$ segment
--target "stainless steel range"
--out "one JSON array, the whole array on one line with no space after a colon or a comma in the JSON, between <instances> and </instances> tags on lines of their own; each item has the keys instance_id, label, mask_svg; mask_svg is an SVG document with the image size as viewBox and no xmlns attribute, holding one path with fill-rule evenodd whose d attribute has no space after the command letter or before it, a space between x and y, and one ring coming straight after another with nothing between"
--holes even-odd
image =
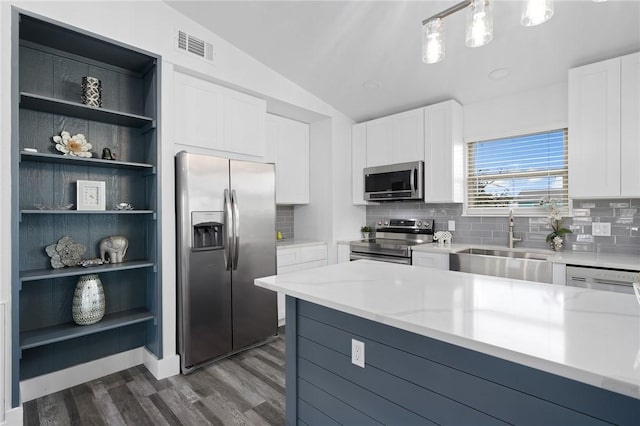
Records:
<instances>
[{"instance_id":1,"label":"stainless steel range","mask_svg":"<svg viewBox=\"0 0 640 426\"><path fill-rule=\"evenodd\" d=\"M412 265L412 246L419 244L429 243L433 242L433 237L434 219L390 219L378 222L374 238L366 240L354 241L350 242L350 260L366 259L387 262Z\"/></svg>"}]
</instances>

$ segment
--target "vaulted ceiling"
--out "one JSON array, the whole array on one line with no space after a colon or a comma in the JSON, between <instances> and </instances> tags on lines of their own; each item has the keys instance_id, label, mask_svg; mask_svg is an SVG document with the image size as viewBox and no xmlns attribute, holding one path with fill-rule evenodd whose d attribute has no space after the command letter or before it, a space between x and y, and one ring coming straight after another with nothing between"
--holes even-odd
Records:
<instances>
[{"instance_id":1,"label":"vaulted ceiling","mask_svg":"<svg viewBox=\"0 0 640 426\"><path fill-rule=\"evenodd\" d=\"M485 47L467 48L464 41L466 10L445 18L446 56L442 62L428 65L421 62L421 21L457 3L453 1L167 1L171 6L326 102L358 122L452 98L466 104L564 82L569 68L640 50L640 1L555 1L555 14L547 23L534 27L524 27L519 24L521 5L519 1L496 1L494 5L494 40ZM508 68L508 76L497 80L489 78L491 71Z\"/></svg>"}]
</instances>

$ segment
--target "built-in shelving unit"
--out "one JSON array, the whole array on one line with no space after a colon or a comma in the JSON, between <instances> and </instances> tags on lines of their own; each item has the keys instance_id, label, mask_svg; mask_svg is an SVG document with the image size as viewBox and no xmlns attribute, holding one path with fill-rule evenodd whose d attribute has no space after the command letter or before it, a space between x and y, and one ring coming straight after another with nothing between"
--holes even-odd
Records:
<instances>
[{"instance_id":1,"label":"built-in shelving unit","mask_svg":"<svg viewBox=\"0 0 640 426\"><path fill-rule=\"evenodd\" d=\"M19 381L143 346L161 359L160 245L158 161L159 57L86 32L14 9L13 20L12 89L12 169L14 188L12 199L12 351L13 407L19 405ZM52 268L44 247L67 235L87 247L84 259L99 257L98 243L107 236L122 235L130 241L124 262L88 267ZM97 273L103 284L106 301L105 317L99 322L89 326L76 325L72 320L71 307L78 276ZM59 207L77 203L76 184L78 180L105 182L106 210L66 210ZM51 138L63 131L84 135L93 148L91 159L67 156L57 152ZM92 107L80 103L82 76L98 77L102 82L102 108ZM100 159L104 147L117 154L117 160ZM134 210L116 210L115 205L124 202L130 203Z\"/></svg>"}]
</instances>

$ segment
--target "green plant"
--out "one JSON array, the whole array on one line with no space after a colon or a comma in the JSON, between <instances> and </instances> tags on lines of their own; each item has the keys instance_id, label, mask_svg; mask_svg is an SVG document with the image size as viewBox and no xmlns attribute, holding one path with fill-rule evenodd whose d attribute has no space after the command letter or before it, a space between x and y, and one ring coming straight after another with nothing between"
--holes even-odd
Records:
<instances>
[{"instance_id":1,"label":"green plant","mask_svg":"<svg viewBox=\"0 0 640 426\"><path fill-rule=\"evenodd\" d=\"M372 232L372 228L370 226L364 225L366 226L362 226L360 230L362 231L360 232L367 233Z\"/></svg>"}]
</instances>

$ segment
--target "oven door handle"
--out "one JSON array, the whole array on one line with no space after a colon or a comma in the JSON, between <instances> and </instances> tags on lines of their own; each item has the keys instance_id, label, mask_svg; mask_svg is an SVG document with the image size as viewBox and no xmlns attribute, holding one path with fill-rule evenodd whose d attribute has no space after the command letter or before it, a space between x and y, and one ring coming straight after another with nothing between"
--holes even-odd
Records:
<instances>
[{"instance_id":1,"label":"oven door handle","mask_svg":"<svg viewBox=\"0 0 640 426\"><path fill-rule=\"evenodd\" d=\"M380 255L372 254L362 254L351 252L350 255L350 259L351 261L364 259L365 260L381 261L384 262L402 264L411 265L411 257L397 257Z\"/></svg>"}]
</instances>

